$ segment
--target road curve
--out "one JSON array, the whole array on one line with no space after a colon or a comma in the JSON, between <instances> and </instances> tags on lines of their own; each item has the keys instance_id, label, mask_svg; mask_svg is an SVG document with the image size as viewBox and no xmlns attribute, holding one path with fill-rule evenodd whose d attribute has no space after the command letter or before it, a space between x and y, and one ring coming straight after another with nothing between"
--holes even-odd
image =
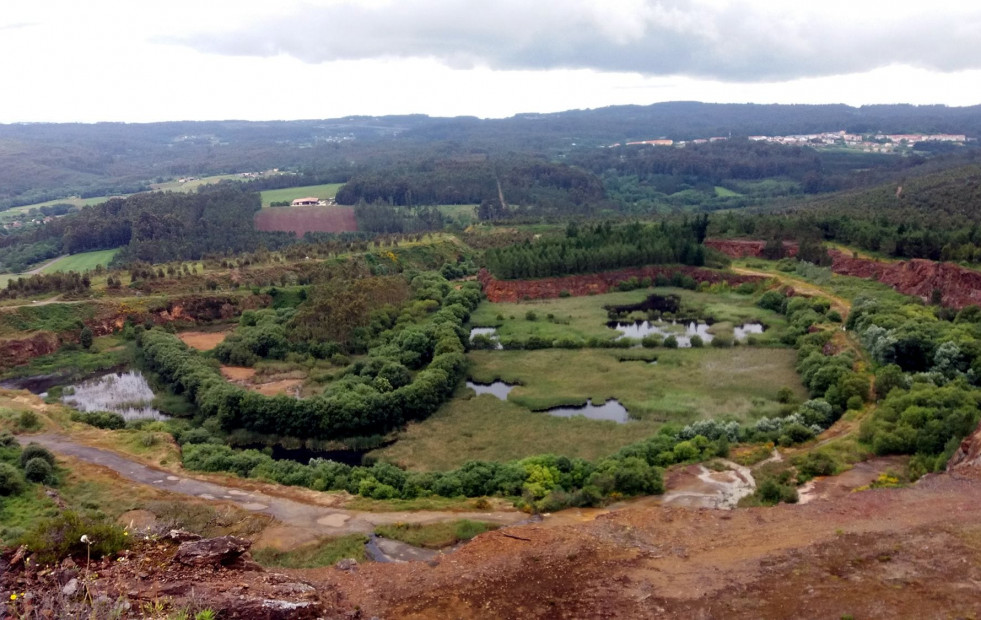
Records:
<instances>
[{"instance_id":1,"label":"road curve","mask_svg":"<svg viewBox=\"0 0 981 620\"><path fill-rule=\"evenodd\" d=\"M312 537L335 536L356 533L372 533L377 525L393 523L428 523L460 519L473 519L508 525L527 519L527 515L517 511L472 512L424 511L371 512L319 506L280 497L199 480L156 469L113 452L77 443L63 435L41 434L20 437L22 443L36 442L57 454L73 457L92 464L110 469L128 480L172 492L211 501L230 503L248 511L271 516L283 525L302 529Z\"/></svg>"}]
</instances>

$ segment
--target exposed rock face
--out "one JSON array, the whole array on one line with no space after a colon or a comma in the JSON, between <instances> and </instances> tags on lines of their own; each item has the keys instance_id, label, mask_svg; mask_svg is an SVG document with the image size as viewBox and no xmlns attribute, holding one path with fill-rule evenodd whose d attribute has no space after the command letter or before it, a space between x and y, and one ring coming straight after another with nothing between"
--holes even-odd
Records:
<instances>
[{"instance_id":1,"label":"exposed rock face","mask_svg":"<svg viewBox=\"0 0 981 620\"><path fill-rule=\"evenodd\" d=\"M619 283L632 277L640 279L660 276L671 277L677 272L691 277L697 281L715 283L725 281L732 285L759 281L764 278L756 276L747 276L688 266L648 266L591 274L531 280L498 280L485 270L480 271L478 278L488 299L493 302L516 302L523 299L541 299L556 298L566 293L572 296L581 296L608 292Z\"/></svg>"},{"instance_id":2,"label":"exposed rock face","mask_svg":"<svg viewBox=\"0 0 981 620\"><path fill-rule=\"evenodd\" d=\"M976 468L981 464L981 424L977 429L963 440L958 448L947 463L946 471L961 471Z\"/></svg>"},{"instance_id":3,"label":"exposed rock face","mask_svg":"<svg viewBox=\"0 0 981 620\"><path fill-rule=\"evenodd\" d=\"M61 343L59 339L53 332L41 332L25 338L11 339L0 342L0 368L10 368L25 364L31 359L52 353L60 347Z\"/></svg>"},{"instance_id":4,"label":"exposed rock face","mask_svg":"<svg viewBox=\"0 0 981 620\"><path fill-rule=\"evenodd\" d=\"M946 306L959 309L969 305L981 305L981 273L955 264L919 259L906 261L886 262L863 258L856 258L837 250L828 250L832 260L831 270L837 274L877 280L889 285L901 293L919 297L926 301L932 298L935 290L940 292L942 303ZM707 239L704 244L735 258L760 256L766 243L760 240ZM797 250L796 246L785 244L789 256L794 256Z\"/></svg>"},{"instance_id":5,"label":"exposed rock face","mask_svg":"<svg viewBox=\"0 0 981 620\"><path fill-rule=\"evenodd\" d=\"M767 241L757 240L725 239L705 239L704 246L714 249L734 258L755 257L761 257ZM791 257L796 256L798 249L797 243L785 242L783 243L785 255Z\"/></svg>"},{"instance_id":6,"label":"exposed rock face","mask_svg":"<svg viewBox=\"0 0 981 620\"><path fill-rule=\"evenodd\" d=\"M189 296L168 300L166 305L154 307L140 307L130 306L126 303L97 305L96 317L84 320L85 325L90 328L95 336L103 336L122 330L127 322L141 324L148 321L158 326L178 321L192 324L233 318L245 310L266 307L272 302L268 295L252 295L242 296L216 295L211 296ZM0 341L0 370L26 364L30 359L56 352L63 343L78 343L80 330L60 333L39 332L27 337Z\"/></svg>"},{"instance_id":7,"label":"exposed rock face","mask_svg":"<svg viewBox=\"0 0 981 620\"><path fill-rule=\"evenodd\" d=\"M852 258L841 251L828 251L833 260L832 269L837 274L875 279L891 286L902 293L917 296L925 300L930 300L934 290L940 291L942 303L946 306L960 309L968 305L981 305L981 273L953 264L920 259L887 263L868 259Z\"/></svg>"}]
</instances>

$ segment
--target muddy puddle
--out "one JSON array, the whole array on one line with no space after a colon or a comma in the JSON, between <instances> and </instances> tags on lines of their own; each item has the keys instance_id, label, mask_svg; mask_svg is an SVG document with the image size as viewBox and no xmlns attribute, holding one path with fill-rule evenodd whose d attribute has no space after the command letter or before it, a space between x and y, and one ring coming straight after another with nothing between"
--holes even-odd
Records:
<instances>
[{"instance_id":1,"label":"muddy puddle","mask_svg":"<svg viewBox=\"0 0 981 620\"><path fill-rule=\"evenodd\" d=\"M718 472L701 464L692 465L673 472L665 482L669 490L660 498L660 504L683 506L695 508L731 509L736 507L740 499L753 493L756 489L755 479L750 469L727 460L719 461L726 469Z\"/></svg>"}]
</instances>

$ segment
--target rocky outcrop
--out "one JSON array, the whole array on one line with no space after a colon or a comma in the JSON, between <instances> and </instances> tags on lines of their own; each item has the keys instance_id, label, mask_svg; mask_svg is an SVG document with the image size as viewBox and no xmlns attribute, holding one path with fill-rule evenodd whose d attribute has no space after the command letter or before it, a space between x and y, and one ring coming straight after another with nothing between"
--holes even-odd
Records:
<instances>
[{"instance_id":1,"label":"rocky outcrop","mask_svg":"<svg viewBox=\"0 0 981 620\"><path fill-rule=\"evenodd\" d=\"M966 470L975 469L981 464L981 424L977 429L971 434L964 438L958 448L948 461L946 469L949 472L953 471L962 472Z\"/></svg>"},{"instance_id":2,"label":"rocky outcrop","mask_svg":"<svg viewBox=\"0 0 981 620\"><path fill-rule=\"evenodd\" d=\"M582 296L606 293L622 282L631 278L643 279L661 276L669 278L678 273L688 276L699 282L727 282L731 285L762 281L763 277L742 275L689 266L648 266L600 273L531 280L498 280L485 270L480 271L478 278L488 299L493 302L514 302L527 299L545 299L563 296Z\"/></svg>"},{"instance_id":3,"label":"rocky outcrop","mask_svg":"<svg viewBox=\"0 0 981 620\"><path fill-rule=\"evenodd\" d=\"M761 257L767 242L760 240L728 239L707 239L703 242L706 247L714 249L732 258ZM796 256L798 249L798 244L784 241L783 244L785 256L790 257Z\"/></svg>"},{"instance_id":4,"label":"rocky outcrop","mask_svg":"<svg viewBox=\"0 0 981 620\"><path fill-rule=\"evenodd\" d=\"M202 567L207 566L215 567L220 566L229 566L241 568L253 568L251 556L247 553L252 544L249 540L229 535L222 537L198 540L193 540L181 543L174 557L174 561L185 565Z\"/></svg>"}]
</instances>

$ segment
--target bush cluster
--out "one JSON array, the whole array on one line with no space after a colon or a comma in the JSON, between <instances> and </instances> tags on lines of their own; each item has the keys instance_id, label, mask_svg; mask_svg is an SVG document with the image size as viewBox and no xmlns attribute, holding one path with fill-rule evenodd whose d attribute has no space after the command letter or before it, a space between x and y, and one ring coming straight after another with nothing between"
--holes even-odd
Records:
<instances>
[{"instance_id":1,"label":"bush cluster","mask_svg":"<svg viewBox=\"0 0 981 620\"><path fill-rule=\"evenodd\" d=\"M398 326L379 336L380 345L371 349L369 362L353 366L321 395L300 401L285 395L267 397L224 381L214 364L190 349L175 336L156 329L143 333L138 340L146 366L155 373L176 393L183 393L196 404L202 418L216 418L223 429L243 428L257 432L318 438L369 435L390 430L410 420L427 417L449 397L465 373L466 360L463 354L466 335L463 325L480 300L480 291L469 284L454 290L437 286L418 286L416 294L419 301L404 312L423 312L423 321ZM418 370L410 382L408 370Z\"/></svg>"}]
</instances>

